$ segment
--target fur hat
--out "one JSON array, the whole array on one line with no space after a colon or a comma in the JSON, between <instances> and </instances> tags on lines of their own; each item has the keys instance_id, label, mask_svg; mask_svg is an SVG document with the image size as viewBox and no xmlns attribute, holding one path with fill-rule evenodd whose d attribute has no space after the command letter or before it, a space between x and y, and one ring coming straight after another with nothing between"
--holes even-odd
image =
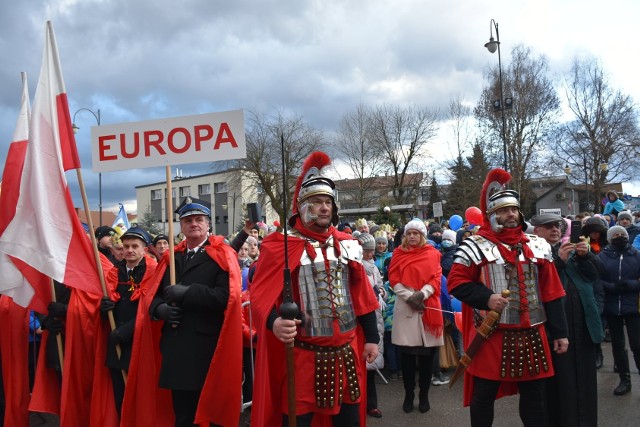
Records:
<instances>
[{"instance_id":1,"label":"fur hat","mask_svg":"<svg viewBox=\"0 0 640 427\"><path fill-rule=\"evenodd\" d=\"M357 238L359 242L363 249L364 250L375 250L375 242L374 238L371 234L367 233L361 233Z\"/></svg>"},{"instance_id":2,"label":"fur hat","mask_svg":"<svg viewBox=\"0 0 640 427\"><path fill-rule=\"evenodd\" d=\"M405 234L408 230L413 229L419 231L425 238L426 240L427 236L427 230L425 225L423 221L418 218L414 218L405 225L404 230Z\"/></svg>"},{"instance_id":3,"label":"fur hat","mask_svg":"<svg viewBox=\"0 0 640 427\"><path fill-rule=\"evenodd\" d=\"M624 227L615 225L607 230L607 240L611 245L614 234L623 233L627 238L628 240L628 233L626 229Z\"/></svg>"},{"instance_id":4,"label":"fur hat","mask_svg":"<svg viewBox=\"0 0 640 427\"><path fill-rule=\"evenodd\" d=\"M596 231L600 232L602 234L607 233L607 228L606 220L604 220L599 217L589 217L584 223L582 230L582 236L589 236L590 233Z\"/></svg>"}]
</instances>

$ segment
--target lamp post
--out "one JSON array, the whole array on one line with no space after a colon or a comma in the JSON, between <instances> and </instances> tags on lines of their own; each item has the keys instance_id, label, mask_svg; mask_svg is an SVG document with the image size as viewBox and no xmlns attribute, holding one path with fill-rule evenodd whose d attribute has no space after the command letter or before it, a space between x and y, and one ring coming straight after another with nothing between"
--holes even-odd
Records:
<instances>
[{"instance_id":1,"label":"lamp post","mask_svg":"<svg viewBox=\"0 0 640 427\"><path fill-rule=\"evenodd\" d=\"M502 122L503 156L503 166L504 170L507 170L507 147L506 124L505 109L511 109L513 105L513 99L510 97L504 99L502 76L500 44L498 26L494 19L490 19L490 40L484 45L490 53L498 52L499 72L499 79L500 99L493 101L493 105L494 111L500 111ZM493 31L495 28L496 39L493 38Z\"/></svg>"},{"instance_id":2,"label":"lamp post","mask_svg":"<svg viewBox=\"0 0 640 427\"><path fill-rule=\"evenodd\" d=\"M95 112L89 109L85 108L80 108L74 113L72 127L73 133L76 134L80 128L76 125L76 121L75 119L77 114L81 111L88 111L93 115L96 120L98 127L101 123L100 108ZM99 172L99 226L102 226L102 185L101 172Z\"/></svg>"},{"instance_id":3,"label":"lamp post","mask_svg":"<svg viewBox=\"0 0 640 427\"><path fill-rule=\"evenodd\" d=\"M571 214L575 216L575 202L574 189L572 184L571 186L571 190L572 196L571 201L572 199L571 206ZM571 172L571 168L566 163L564 170L568 184L571 184L569 180L569 176Z\"/></svg>"}]
</instances>

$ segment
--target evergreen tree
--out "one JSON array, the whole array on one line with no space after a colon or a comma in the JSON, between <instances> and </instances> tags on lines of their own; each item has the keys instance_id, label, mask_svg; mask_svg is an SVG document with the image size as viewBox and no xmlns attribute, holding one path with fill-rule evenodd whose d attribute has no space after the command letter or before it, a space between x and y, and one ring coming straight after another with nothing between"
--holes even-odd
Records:
<instances>
[{"instance_id":1,"label":"evergreen tree","mask_svg":"<svg viewBox=\"0 0 640 427\"><path fill-rule=\"evenodd\" d=\"M155 236L162 233L162 231L158 225L156 218L154 216L150 205L148 205L145 211L142 215L138 217L137 221L138 225L152 235Z\"/></svg>"}]
</instances>

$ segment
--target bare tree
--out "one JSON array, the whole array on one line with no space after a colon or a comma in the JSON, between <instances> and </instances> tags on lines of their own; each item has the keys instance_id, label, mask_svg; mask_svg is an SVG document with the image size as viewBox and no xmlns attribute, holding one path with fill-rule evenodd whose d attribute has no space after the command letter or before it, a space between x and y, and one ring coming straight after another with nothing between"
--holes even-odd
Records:
<instances>
[{"instance_id":1,"label":"bare tree","mask_svg":"<svg viewBox=\"0 0 640 427\"><path fill-rule=\"evenodd\" d=\"M535 57L529 47L518 45L512 50L512 60L503 74L503 91L505 98L513 97L513 108L502 112L506 115L505 141L507 150L507 167L513 177L511 185L520 192L524 205L534 196L527 191L524 182L532 176L541 172L542 159L540 155L545 152L548 139L556 124L560 113L560 101L549 76L548 62L544 56ZM496 111L493 105L494 100L500 99L500 91L497 67L490 70L487 76L488 86L483 90L480 101L473 111L479 123L481 134L488 134L496 136L492 141L484 141L487 145L489 157L496 163L501 163L502 143L502 123L500 110Z\"/></svg>"},{"instance_id":2,"label":"bare tree","mask_svg":"<svg viewBox=\"0 0 640 427\"><path fill-rule=\"evenodd\" d=\"M253 184L265 195L265 201L270 204L280 217L281 223L285 224L283 202L281 137L284 137L285 163L289 177L296 176L304 160L313 152L324 148L324 137L322 132L310 126L303 118L296 116L288 117L278 110L271 115L262 114L252 110L248 115L246 138L247 144L247 158L239 160L238 166L251 172L248 176L253 180ZM287 201L291 205L291 194L295 184L295 178L288 178Z\"/></svg>"},{"instance_id":3,"label":"bare tree","mask_svg":"<svg viewBox=\"0 0 640 427\"><path fill-rule=\"evenodd\" d=\"M407 186L408 182L407 178L419 159L427 156L427 145L436 134L438 129L438 112L416 106L404 108L396 106L383 105L376 108L372 112L372 143L374 148L384 153L384 160L390 168L394 178L393 193L396 203L401 204L410 202L416 197L420 184Z\"/></svg>"},{"instance_id":4,"label":"bare tree","mask_svg":"<svg viewBox=\"0 0 640 427\"><path fill-rule=\"evenodd\" d=\"M376 182L373 178L383 173L387 168L384 159L384 153L371 143L371 127L372 113L370 109L360 104L352 111L345 114L341 120L337 136L335 140L335 148L340 155L341 160L345 162L349 169L353 178L347 190L343 188L342 192L348 191L350 199L360 208L373 205L377 198L374 188Z\"/></svg>"},{"instance_id":5,"label":"bare tree","mask_svg":"<svg viewBox=\"0 0 640 427\"><path fill-rule=\"evenodd\" d=\"M640 132L638 126L638 111L631 97L612 87L607 76L600 63L594 57L583 60L575 59L570 72L564 83L565 95L570 109L574 116L573 120L563 125L554 151L559 154L556 164L558 167L569 166L575 179L579 182L592 183L594 191L590 193L591 198L588 202L589 208L599 209L603 185L609 180L625 180L636 174L639 165L638 154L640 154ZM606 171L601 165L607 164Z\"/></svg>"}]
</instances>

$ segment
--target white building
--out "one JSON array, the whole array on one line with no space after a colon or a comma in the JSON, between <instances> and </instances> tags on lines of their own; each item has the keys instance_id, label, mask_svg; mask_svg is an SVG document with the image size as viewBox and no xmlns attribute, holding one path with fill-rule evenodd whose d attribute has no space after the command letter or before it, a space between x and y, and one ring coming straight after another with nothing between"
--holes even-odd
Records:
<instances>
[{"instance_id":1,"label":"white building","mask_svg":"<svg viewBox=\"0 0 640 427\"><path fill-rule=\"evenodd\" d=\"M173 211L188 196L203 200L211 204L211 223L214 234L227 236L243 227L244 219L247 215L247 204L256 203L261 207L262 221L271 225L277 216L261 189L255 187L250 177L251 172L240 169L230 169L225 171L189 177L177 176L172 179L172 197ZM167 215L167 183L163 181L135 187L138 211L138 217L142 218L146 212L151 212L161 229L168 234L168 220L174 220L174 234L178 234L180 230L177 214Z\"/></svg>"}]
</instances>

